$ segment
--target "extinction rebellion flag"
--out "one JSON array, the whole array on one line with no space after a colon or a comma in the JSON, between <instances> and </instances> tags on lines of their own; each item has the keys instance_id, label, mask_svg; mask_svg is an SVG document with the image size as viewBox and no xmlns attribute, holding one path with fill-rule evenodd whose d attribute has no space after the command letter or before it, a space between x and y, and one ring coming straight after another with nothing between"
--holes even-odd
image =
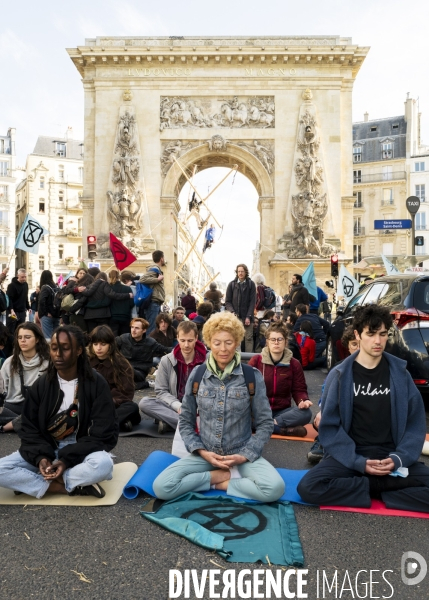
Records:
<instances>
[{"instance_id":1,"label":"extinction rebellion flag","mask_svg":"<svg viewBox=\"0 0 429 600\"><path fill-rule=\"evenodd\" d=\"M131 264L137 260L137 257L126 248L119 239L115 237L111 232L110 234L110 247L115 265L121 271L127 268Z\"/></svg>"},{"instance_id":2,"label":"extinction rebellion flag","mask_svg":"<svg viewBox=\"0 0 429 600\"><path fill-rule=\"evenodd\" d=\"M15 248L34 254L38 254L41 238L49 233L36 219L29 214L28 213L16 239Z\"/></svg>"}]
</instances>

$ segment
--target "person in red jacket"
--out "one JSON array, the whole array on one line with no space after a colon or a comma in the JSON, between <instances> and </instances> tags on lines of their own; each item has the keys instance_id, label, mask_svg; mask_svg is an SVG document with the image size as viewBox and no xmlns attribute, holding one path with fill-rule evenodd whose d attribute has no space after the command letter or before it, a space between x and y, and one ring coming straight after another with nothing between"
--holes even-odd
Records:
<instances>
[{"instance_id":1,"label":"person in red jacket","mask_svg":"<svg viewBox=\"0 0 429 600\"><path fill-rule=\"evenodd\" d=\"M308 321L303 321L300 326L300 330L294 334L300 349L303 370L310 370L319 367L326 367L326 357L323 356L316 358L316 350L317 348L316 343L313 338L313 329L311 323Z\"/></svg>"},{"instance_id":2,"label":"person in red jacket","mask_svg":"<svg viewBox=\"0 0 429 600\"><path fill-rule=\"evenodd\" d=\"M287 436L306 437L305 425L309 423L312 417L311 409L312 403L309 399L303 370L299 361L293 358L292 353L287 347L287 332L281 323L273 323L265 333L267 344L260 354L253 356L248 363L259 370L263 375L274 420L274 433ZM296 406L292 406L292 397L295 402Z\"/></svg>"}]
</instances>

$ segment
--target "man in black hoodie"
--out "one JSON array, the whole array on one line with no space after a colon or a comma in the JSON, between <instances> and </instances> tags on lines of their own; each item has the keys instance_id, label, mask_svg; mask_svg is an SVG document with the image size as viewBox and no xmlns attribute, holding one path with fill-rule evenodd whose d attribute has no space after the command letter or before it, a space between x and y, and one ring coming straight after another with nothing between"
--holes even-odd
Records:
<instances>
[{"instance_id":1,"label":"man in black hoodie","mask_svg":"<svg viewBox=\"0 0 429 600\"><path fill-rule=\"evenodd\" d=\"M17 277L13 278L7 289L7 295L9 299L8 316L16 317L16 325L26 322L26 311L30 309L30 306L28 298L28 292L27 273L25 269L19 268L17 273Z\"/></svg>"}]
</instances>

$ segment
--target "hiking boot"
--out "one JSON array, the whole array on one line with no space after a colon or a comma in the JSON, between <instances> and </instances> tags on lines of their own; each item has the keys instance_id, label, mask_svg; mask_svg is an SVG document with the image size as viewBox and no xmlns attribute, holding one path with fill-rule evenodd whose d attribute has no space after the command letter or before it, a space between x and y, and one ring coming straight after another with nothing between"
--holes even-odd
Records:
<instances>
[{"instance_id":1,"label":"hiking boot","mask_svg":"<svg viewBox=\"0 0 429 600\"><path fill-rule=\"evenodd\" d=\"M131 432L133 428L133 425L130 420L126 420L122 425L121 429L126 432Z\"/></svg>"},{"instance_id":2,"label":"hiking boot","mask_svg":"<svg viewBox=\"0 0 429 600\"><path fill-rule=\"evenodd\" d=\"M295 437L306 437L307 433L307 431L304 426L295 426L293 427L281 427L279 428L280 432L280 435L284 436Z\"/></svg>"},{"instance_id":3,"label":"hiking boot","mask_svg":"<svg viewBox=\"0 0 429 600\"><path fill-rule=\"evenodd\" d=\"M176 431L171 427L171 426L161 420L160 420L158 424L158 432L159 434L163 434Z\"/></svg>"},{"instance_id":4,"label":"hiking boot","mask_svg":"<svg viewBox=\"0 0 429 600\"><path fill-rule=\"evenodd\" d=\"M317 436L310 450L307 455L307 458L310 463L317 463L323 458L324 454L324 450L322 445L320 444L319 437Z\"/></svg>"},{"instance_id":5,"label":"hiking boot","mask_svg":"<svg viewBox=\"0 0 429 600\"><path fill-rule=\"evenodd\" d=\"M99 499L103 498L105 495L105 490L97 483L93 483L95 484L84 486L77 486L72 492L68 492L70 496L91 496L95 497Z\"/></svg>"}]
</instances>

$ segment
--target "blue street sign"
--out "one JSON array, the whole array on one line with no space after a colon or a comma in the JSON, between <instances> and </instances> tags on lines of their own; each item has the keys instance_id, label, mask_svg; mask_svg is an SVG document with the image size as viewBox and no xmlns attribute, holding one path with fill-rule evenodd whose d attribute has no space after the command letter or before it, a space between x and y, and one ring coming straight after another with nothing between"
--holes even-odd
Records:
<instances>
[{"instance_id":1,"label":"blue street sign","mask_svg":"<svg viewBox=\"0 0 429 600\"><path fill-rule=\"evenodd\" d=\"M404 219L400 220L374 220L374 229L378 230L391 229L412 229L412 223L411 219Z\"/></svg>"}]
</instances>

